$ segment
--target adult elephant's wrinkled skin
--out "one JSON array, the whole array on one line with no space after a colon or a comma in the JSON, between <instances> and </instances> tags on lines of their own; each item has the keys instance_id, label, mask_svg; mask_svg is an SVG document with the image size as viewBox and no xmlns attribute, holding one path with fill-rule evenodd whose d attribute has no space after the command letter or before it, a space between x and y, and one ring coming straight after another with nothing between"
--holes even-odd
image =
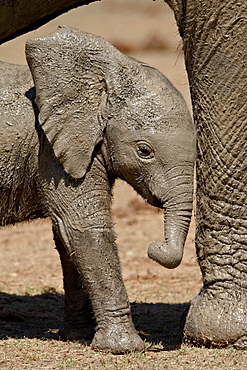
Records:
<instances>
[{"instance_id":1,"label":"adult elephant's wrinkled skin","mask_svg":"<svg viewBox=\"0 0 247 370\"><path fill-rule=\"evenodd\" d=\"M144 344L136 332L131 317L129 301L122 278L110 211L113 185L117 176L126 181L151 204L164 209L165 238L163 242L153 242L149 248L149 256L167 268L176 267L181 261L192 210L193 174L195 155L195 136L194 127L187 107L181 95L161 73L147 65L124 55L100 37L69 28L64 27L43 38L27 41L26 53L35 88L28 67L0 64L0 86L2 99L0 104L0 132L1 136L0 157L1 198L0 203L0 224L4 225L39 217L52 217L54 238L60 256L63 270L65 294L65 324L61 333L63 337L73 339L93 337L92 348L119 353L144 349Z\"/></svg>"},{"instance_id":2,"label":"adult elephant's wrinkled skin","mask_svg":"<svg viewBox=\"0 0 247 370\"><path fill-rule=\"evenodd\" d=\"M231 344L238 348L247 348L247 180L247 70L246 65L247 5L246 1L238 2L232 0L224 2L214 0L210 1L190 0L167 0L174 11L181 35L183 39L186 67L188 72L195 123L197 127L198 149L197 174L197 221L196 244L198 259L203 279L203 290L191 303L184 329L185 338L193 343L219 346Z\"/></svg>"}]
</instances>

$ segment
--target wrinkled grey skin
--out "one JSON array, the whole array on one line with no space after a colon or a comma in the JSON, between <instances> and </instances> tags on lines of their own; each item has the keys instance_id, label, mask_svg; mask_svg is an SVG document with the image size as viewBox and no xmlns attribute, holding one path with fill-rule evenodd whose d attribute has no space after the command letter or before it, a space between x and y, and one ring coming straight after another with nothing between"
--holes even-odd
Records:
<instances>
[{"instance_id":1,"label":"wrinkled grey skin","mask_svg":"<svg viewBox=\"0 0 247 370\"><path fill-rule=\"evenodd\" d=\"M246 67L247 55L246 41L247 29L247 1L239 2L232 0L226 2L193 0L166 0L174 11L184 46L186 64L191 90L194 117L197 127L198 149L197 174L197 219L196 248L203 279L203 290L191 303L184 329L185 338L195 343L220 346L232 344L237 348L247 349L247 169L247 106L246 102L247 90L247 71Z\"/></svg>"},{"instance_id":2,"label":"wrinkled grey skin","mask_svg":"<svg viewBox=\"0 0 247 370\"><path fill-rule=\"evenodd\" d=\"M247 192L246 169L246 149L247 137L246 108L247 84L246 63L247 5L246 1L238 2L231 0L226 2L193 0L165 0L174 12L184 47L186 66L191 89L191 95L198 140L197 183L197 218L196 247L203 280L203 291L191 304L184 331L185 338L195 343L218 346L232 344L237 348L247 348L247 283L246 255L247 245L246 236L247 225L246 200ZM28 6L28 13L23 18L6 22L7 14L0 25L3 29L4 37L13 37L13 29L20 30L27 25L33 28L39 25L40 14L34 13L37 6L31 10ZM26 9L27 0L11 2L11 7L18 15L21 2ZM43 4L46 15L51 15L53 10L51 3ZM73 5L74 0L68 0L67 5Z\"/></svg>"},{"instance_id":3,"label":"wrinkled grey skin","mask_svg":"<svg viewBox=\"0 0 247 370\"><path fill-rule=\"evenodd\" d=\"M116 177L124 179L151 204L164 209L165 241L152 243L149 248L149 256L166 267L175 268L181 261L185 239L190 221L192 206L193 172L195 156L195 135L193 123L183 98L164 76L155 69L122 54L101 38L84 32L63 27L56 32L43 38L28 41L26 49L27 58L36 88L36 99L30 72L26 67L1 64L0 70L1 92L0 127L1 139L0 155L1 187L0 213L1 226L38 217L50 216L53 223L54 240L60 255L63 270L65 294L65 326L62 333L63 337L72 339L93 337L96 320L96 331L92 344L93 348L118 353L144 349L144 344L136 332L131 317L129 301L122 278L110 211L113 185Z\"/></svg>"}]
</instances>

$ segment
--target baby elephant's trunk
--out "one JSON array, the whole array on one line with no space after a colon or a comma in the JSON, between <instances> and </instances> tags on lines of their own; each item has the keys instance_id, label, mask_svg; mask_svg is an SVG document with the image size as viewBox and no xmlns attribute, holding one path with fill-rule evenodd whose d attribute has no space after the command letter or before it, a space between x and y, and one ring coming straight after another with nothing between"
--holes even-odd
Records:
<instances>
[{"instance_id":1,"label":"baby elephant's trunk","mask_svg":"<svg viewBox=\"0 0 247 370\"><path fill-rule=\"evenodd\" d=\"M164 203L164 241L155 241L150 244L148 250L148 256L166 268L174 268L178 266L182 259L184 246L190 223L193 204L193 175L185 176L179 185L174 187L170 190L173 194L168 201Z\"/></svg>"}]
</instances>

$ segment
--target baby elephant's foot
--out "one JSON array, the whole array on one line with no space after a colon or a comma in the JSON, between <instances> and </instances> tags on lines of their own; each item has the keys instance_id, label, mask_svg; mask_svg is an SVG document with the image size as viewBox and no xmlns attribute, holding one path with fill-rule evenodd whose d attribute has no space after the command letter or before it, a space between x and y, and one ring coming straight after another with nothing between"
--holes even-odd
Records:
<instances>
[{"instance_id":1,"label":"baby elephant's foot","mask_svg":"<svg viewBox=\"0 0 247 370\"><path fill-rule=\"evenodd\" d=\"M137 333L131 320L128 320L128 322L119 323L115 323L100 325L98 327L91 346L93 349L108 352L115 354L121 354L130 352L135 351L144 351L145 347L144 343Z\"/></svg>"}]
</instances>

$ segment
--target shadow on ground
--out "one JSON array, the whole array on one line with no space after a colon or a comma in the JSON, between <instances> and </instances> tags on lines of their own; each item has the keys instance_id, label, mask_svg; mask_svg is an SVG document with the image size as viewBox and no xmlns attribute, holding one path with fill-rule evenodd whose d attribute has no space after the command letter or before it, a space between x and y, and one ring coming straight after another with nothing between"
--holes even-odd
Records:
<instances>
[{"instance_id":1,"label":"shadow on ground","mask_svg":"<svg viewBox=\"0 0 247 370\"><path fill-rule=\"evenodd\" d=\"M182 330L183 324L189 305L188 303L175 304L157 303L132 303L132 313L135 326L144 341L154 344L159 344L163 346L163 350L173 350L179 348L182 343Z\"/></svg>"},{"instance_id":2,"label":"shadow on ground","mask_svg":"<svg viewBox=\"0 0 247 370\"><path fill-rule=\"evenodd\" d=\"M42 294L33 296L26 295L22 296L0 293L0 339L11 337L12 338L25 338L52 339L59 340L59 330L62 326L63 320L64 296L52 291L47 291ZM135 302L131 304L134 323L142 339L149 343L162 345L164 350L171 350L179 348L182 342L181 322L188 305L187 303L180 304L150 303L139 303Z\"/></svg>"}]
</instances>

